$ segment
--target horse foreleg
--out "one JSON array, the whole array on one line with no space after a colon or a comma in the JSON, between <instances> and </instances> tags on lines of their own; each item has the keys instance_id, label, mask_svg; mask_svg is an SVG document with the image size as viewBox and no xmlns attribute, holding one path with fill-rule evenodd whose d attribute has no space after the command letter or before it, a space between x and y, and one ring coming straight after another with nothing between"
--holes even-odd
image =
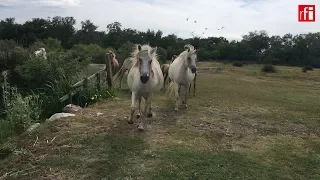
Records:
<instances>
[{"instance_id":1,"label":"horse foreleg","mask_svg":"<svg viewBox=\"0 0 320 180\"><path fill-rule=\"evenodd\" d=\"M144 97L145 99L145 105L144 110L142 114L142 117L141 122L138 126L138 130L143 131L145 130L144 126L146 123L145 124L146 119L144 118L146 118L149 104L149 100L151 103L151 99L150 95L146 97Z\"/></svg>"},{"instance_id":2,"label":"horse foreleg","mask_svg":"<svg viewBox=\"0 0 320 180\"><path fill-rule=\"evenodd\" d=\"M181 86L180 84L179 87L178 92L180 95Z\"/></svg>"},{"instance_id":3,"label":"horse foreleg","mask_svg":"<svg viewBox=\"0 0 320 180\"><path fill-rule=\"evenodd\" d=\"M137 119L141 117L141 97L139 97L138 100L139 106L139 110L136 116Z\"/></svg>"},{"instance_id":4,"label":"horse foreleg","mask_svg":"<svg viewBox=\"0 0 320 180\"><path fill-rule=\"evenodd\" d=\"M176 98L175 105L175 111L179 111L179 107L178 109L179 103L179 91L181 86L176 83L175 86L175 100Z\"/></svg>"},{"instance_id":5,"label":"horse foreleg","mask_svg":"<svg viewBox=\"0 0 320 180\"><path fill-rule=\"evenodd\" d=\"M194 85L193 97L194 95L195 97L196 87L196 82L197 72L195 75L193 86Z\"/></svg>"},{"instance_id":6,"label":"horse foreleg","mask_svg":"<svg viewBox=\"0 0 320 180\"><path fill-rule=\"evenodd\" d=\"M150 94L147 98L146 103L148 106L147 117L150 118L152 117L152 109L151 104L152 94Z\"/></svg>"},{"instance_id":7,"label":"horse foreleg","mask_svg":"<svg viewBox=\"0 0 320 180\"><path fill-rule=\"evenodd\" d=\"M133 92L132 93L131 102L132 100L131 108L131 112L130 117L128 121L129 124L133 124L134 122L134 114L137 108L137 103L138 99L137 95Z\"/></svg>"},{"instance_id":8,"label":"horse foreleg","mask_svg":"<svg viewBox=\"0 0 320 180\"><path fill-rule=\"evenodd\" d=\"M188 102L188 92L191 92L189 91L190 89L191 83L189 84L183 87L185 87L184 98L185 99L181 102L186 106L184 107L188 109L187 100Z\"/></svg>"},{"instance_id":9,"label":"horse foreleg","mask_svg":"<svg viewBox=\"0 0 320 180\"><path fill-rule=\"evenodd\" d=\"M167 80L168 74L167 72L164 77L164 82L163 86L165 89L166 78Z\"/></svg>"}]
</instances>

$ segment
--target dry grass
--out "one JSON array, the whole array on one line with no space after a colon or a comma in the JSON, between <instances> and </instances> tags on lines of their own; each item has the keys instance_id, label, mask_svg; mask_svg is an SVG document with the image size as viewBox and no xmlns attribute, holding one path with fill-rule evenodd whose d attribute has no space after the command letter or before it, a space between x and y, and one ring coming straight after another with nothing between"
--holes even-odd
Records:
<instances>
[{"instance_id":1,"label":"dry grass","mask_svg":"<svg viewBox=\"0 0 320 180\"><path fill-rule=\"evenodd\" d=\"M168 98L161 92L154 96L153 109L156 115L148 123L149 131L142 133L137 132L134 125L127 124L126 119L129 115L130 97L128 90L121 90L119 94L120 100L109 100L95 104L76 117L64 119L50 124L44 124L35 132L29 135L25 134L18 139L14 139L5 145L24 153L12 154L0 163L0 177L11 171L6 179L144 179L320 179L320 119L319 115L320 109L320 72L317 68L313 72L302 73L300 68L277 66L279 72L274 74L264 74L260 72L261 65L246 65L240 68L234 67L230 64L214 63L199 63L199 67L215 67L223 70L215 73L203 72L198 74L196 97L190 97L188 110L181 109L179 113L173 112L174 104L172 99ZM102 116L97 116L97 112L103 112Z\"/></svg>"}]
</instances>

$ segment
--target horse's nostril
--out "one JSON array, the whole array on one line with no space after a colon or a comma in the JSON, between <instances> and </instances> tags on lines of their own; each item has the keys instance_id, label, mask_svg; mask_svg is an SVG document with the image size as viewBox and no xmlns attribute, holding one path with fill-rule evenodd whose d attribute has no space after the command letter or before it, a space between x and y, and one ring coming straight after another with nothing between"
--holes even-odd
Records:
<instances>
[{"instance_id":1,"label":"horse's nostril","mask_svg":"<svg viewBox=\"0 0 320 180\"><path fill-rule=\"evenodd\" d=\"M144 84L149 80L149 76L145 75L144 75L140 77L141 82Z\"/></svg>"},{"instance_id":2,"label":"horse's nostril","mask_svg":"<svg viewBox=\"0 0 320 180\"><path fill-rule=\"evenodd\" d=\"M196 68L192 68L191 71L193 73L197 72L196 71Z\"/></svg>"}]
</instances>

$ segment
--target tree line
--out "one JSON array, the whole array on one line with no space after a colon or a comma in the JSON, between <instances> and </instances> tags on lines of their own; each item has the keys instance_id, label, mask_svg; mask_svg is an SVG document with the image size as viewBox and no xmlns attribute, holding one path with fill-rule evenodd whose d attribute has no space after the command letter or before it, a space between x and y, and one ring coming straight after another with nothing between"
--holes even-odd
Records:
<instances>
[{"instance_id":1,"label":"tree line","mask_svg":"<svg viewBox=\"0 0 320 180\"><path fill-rule=\"evenodd\" d=\"M229 41L223 37L215 37L201 38L197 37L185 39L179 38L175 34L171 34L164 36L161 30L153 31L155 30L140 31L130 28L123 28L120 22L115 22L107 25L104 31L97 31L98 26L88 20L81 22L81 28L78 30L75 29L76 20L72 17L63 17L58 16L51 18L34 18L22 24L16 23L14 18L7 18L0 21L0 40L11 40L25 48L29 47L39 40L43 40L51 38L61 41L61 46L65 49L70 49L79 44L89 45L94 44L104 48L114 49L117 53L128 47L122 47L126 44L137 44L150 43L151 46L156 46L160 47L161 54L165 59L169 59L174 55L180 53L184 45L188 43L192 44L199 50L198 55L200 60L243 61L255 63L264 63L282 65L290 65L297 66L308 65L319 66L320 62L320 32L294 35L289 33L282 36L275 35L271 36L264 30L248 32L248 34L242 36L242 40L238 41ZM126 57L119 57L121 59Z\"/></svg>"}]
</instances>

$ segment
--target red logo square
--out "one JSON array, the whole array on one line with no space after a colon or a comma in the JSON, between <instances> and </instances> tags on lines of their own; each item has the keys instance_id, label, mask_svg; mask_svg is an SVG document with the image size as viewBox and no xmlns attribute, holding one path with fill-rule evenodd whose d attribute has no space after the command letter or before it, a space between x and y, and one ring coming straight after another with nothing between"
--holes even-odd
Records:
<instances>
[{"instance_id":1,"label":"red logo square","mask_svg":"<svg viewBox=\"0 0 320 180\"><path fill-rule=\"evenodd\" d=\"M316 14L315 5L298 5L298 21L301 22L315 22Z\"/></svg>"}]
</instances>

